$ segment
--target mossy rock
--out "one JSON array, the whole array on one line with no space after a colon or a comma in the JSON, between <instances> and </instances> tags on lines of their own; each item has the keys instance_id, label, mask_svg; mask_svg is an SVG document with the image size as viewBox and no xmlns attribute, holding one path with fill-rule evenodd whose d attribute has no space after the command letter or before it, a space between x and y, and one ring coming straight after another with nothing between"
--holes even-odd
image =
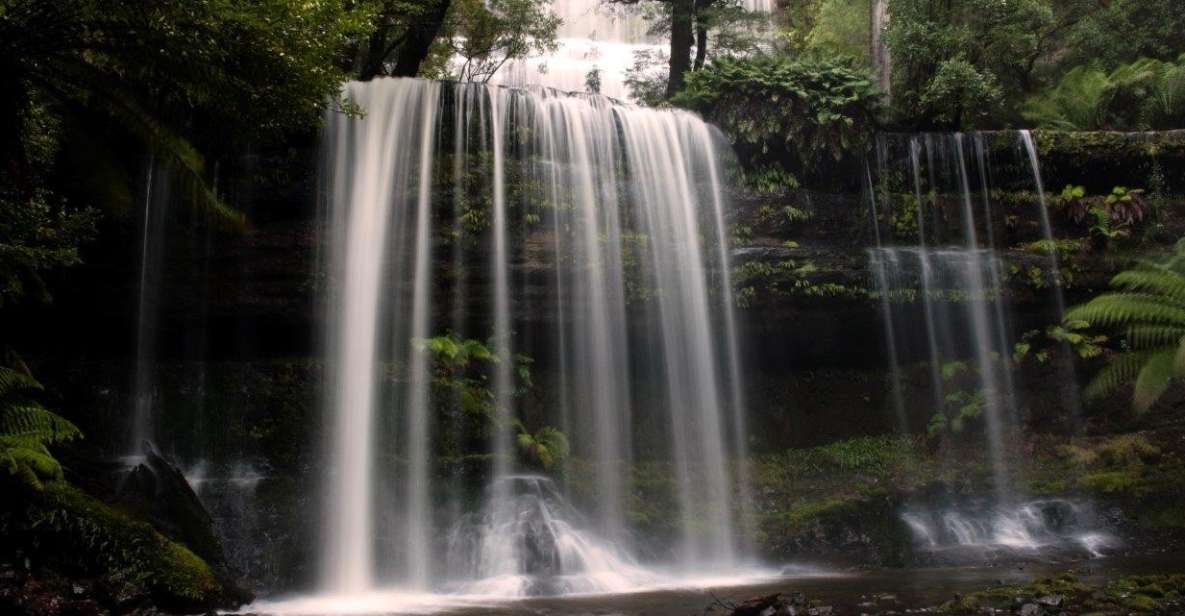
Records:
<instances>
[{"instance_id":1,"label":"mossy rock","mask_svg":"<svg viewBox=\"0 0 1185 616\"><path fill-rule=\"evenodd\" d=\"M134 601L136 596L146 594L157 607L169 611L189 612L238 607L249 597L219 580L210 565L184 546L168 539L146 522L135 520L65 482L49 482L42 492L28 494L23 506L7 507L3 515L7 547L24 558L35 567L44 567L69 575L101 578L110 586L126 589L117 593Z\"/></svg>"},{"instance_id":2,"label":"mossy rock","mask_svg":"<svg viewBox=\"0 0 1185 616\"><path fill-rule=\"evenodd\" d=\"M1021 606L1030 604L1038 607L1037 614L1079 614L1086 613L1104 615L1149 614L1179 614L1185 605L1185 575L1147 575L1123 577L1112 581L1101 587L1089 584L1070 574L1063 574L1056 577L1038 579L1030 583L999 586L958 597L940 607L938 613L954 615L978 615L990 610L1018 611Z\"/></svg>"}]
</instances>

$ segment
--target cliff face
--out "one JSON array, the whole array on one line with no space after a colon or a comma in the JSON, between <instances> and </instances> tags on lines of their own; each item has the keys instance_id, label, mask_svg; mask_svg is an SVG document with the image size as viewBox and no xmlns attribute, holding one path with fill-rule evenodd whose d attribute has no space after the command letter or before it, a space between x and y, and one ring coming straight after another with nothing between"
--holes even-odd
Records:
<instances>
[{"instance_id":1,"label":"cliff face","mask_svg":"<svg viewBox=\"0 0 1185 616\"><path fill-rule=\"evenodd\" d=\"M857 159L837 161L828 187L787 187L764 193L737 188L731 197L732 275L740 334L753 394L749 401L754 416L775 418L768 443L815 443L840 436L845 430L876 431L880 422L837 422L817 434L803 418L786 419L786 409L835 408L827 402L837 389L808 387L802 379L852 379L862 406L884 407L883 309L869 261L869 248L918 245L917 205L905 151L911 141L930 140L926 154L949 157L941 143L950 136L885 135L877 159L867 166ZM1012 132L978 135L990 166L992 219L978 222L981 235L991 231L1004 274L1002 295L1017 335L1055 322L1048 249L1057 249L1066 302L1072 305L1098 292L1131 255L1165 249L1185 233L1185 190L1185 132L1137 134L1035 132L1056 246L1042 245L1041 212L1029 163ZM163 362L253 361L318 357L324 294L314 152L303 149L245 160L229 189L251 204L252 229L245 235L226 235L206 228L186 212L172 212L163 252L149 256L161 262L156 355ZM27 347L42 349L38 361L63 368L84 359L133 364L136 333L139 241L131 223L105 245L92 247L86 265L63 274L53 304L34 310L30 319L56 327L29 327ZM521 300L514 322L522 352L535 357L537 374L547 375L558 315L552 307L555 277L550 228L524 224L515 228L511 279ZM450 323L448 287L460 274L467 279L468 322L474 332L488 329L489 268L481 265L481 244L470 246L466 270L458 273L452 254L447 197L441 197L437 224L437 322ZM953 176L927 179L925 244L932 246L960 245L962 199ZM1143 190L1146 214L1119 237L1102 241L1087 218L1075 219L1070 209L1102 203L1115 187ZM649 290L633 284L628 309L636 315L648 309ZM1058 197L1066 185L1083 187L1082 204L1064 202ZM113 373L115 389L127 388Z\"/></svg>"},{"instance_id":2,"label":"cliff face","mask_svg":"<svg viewBox=\"0 0 1185 616\"><path fill-rule=\"evenodd\" d=\"M316 509L307 506L309 488L319 484L321 337L324 294L314 153L303 149L245 162L233 190L250 197L252 229L244 235L223 235L182 212L172 212L163 251L150 257L162 264L156 315L156 402L165 415L161 430L179 437L163 449L186 464L201 459L225 479L197 491L209 501L231 560L268 590L299 586L311 577L309 531L316 526ZM872 247L919 245L917 198L909 168L891 153L914 136L886 136L888 156L867 166L857 159L836 162L828 186L783 187L766 193L737 188L731 196L732 276L742 346L751 450L760 455L895 430L884 336L883 306L868 253ZM1041 212L1031 172L1012 132L983 136L992 175L991 220L977 222L976 231L992 236L1004 276L999 293L1015 336L1055 323L1049 250L1056 250L1066 302L1071 305L1094 295L1135 255L1165 250L1185 233L1185 132L1138 135L1035 133L1056 245L1043 244ZM52 305L31 309L24 344L35 369L96 446L122 442L121 430L133 397L140 246L135 224L114 222L106 244L89 248L85 265L61 275ZM534 392L524 400L526 414L543 414L558 402L548 386L559 378L552 359L558 313L550 307L555 283L551 229L523 224L515 229L511 278L521 301L513 326L521 352L533 357ZM447 209L443 197L437 224L436 321L450 323L450 282L465 274L470 331L489 331L485 306L492 294L480 243L467 247L467 271L456 271ZM1066 372L1053 365L1021 372L1025 416L1035 430L1057 431L1074 412L1053 382ZM1116 237L1105 238L1072 209L1104 204L1115 187L1143 190L1144 216ZM959 246L965 195L939 188L957 174L924 193L927 246ZM933 401L923 357L903 357L902 393L910 427L924 433ZM652 291L629 280L629 314L645 314ZM1058 200L1065 186L1082 186L1082 198ZM655 426L640 426L639 439L658 438ZM642 409L649 382L634 385ZM261 170L260 185L250 182L251 170Z\"/></svg>"}]
</instances>

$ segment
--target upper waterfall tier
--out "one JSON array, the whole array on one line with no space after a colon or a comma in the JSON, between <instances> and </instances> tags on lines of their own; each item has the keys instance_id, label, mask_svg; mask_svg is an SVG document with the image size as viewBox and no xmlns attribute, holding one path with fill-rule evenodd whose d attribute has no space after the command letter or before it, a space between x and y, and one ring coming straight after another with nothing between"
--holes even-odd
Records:
<instances>
[{"instance_id":1,"label":"upper waterfall tier","mask_svg":"<svg viewBox=\"0 0 1185 616\"><path fill-rule=\"evenodd\" d=\"M590 75L596 73L600 94L620 100L630 97L626 82L627 71L634 67L639 54L654 54L656 58L669 51L669 45L664 36L651 33L655 23L639 4L620 4L604 0L552 0L551 11L563 21L558 32L558 49L552 54L508 62L494 78L494 82L514 86L543 86L570 92L586 91ZM744 0L747 10L767 13L773 10L772 0Z\"/></svg>"}]
</instances>

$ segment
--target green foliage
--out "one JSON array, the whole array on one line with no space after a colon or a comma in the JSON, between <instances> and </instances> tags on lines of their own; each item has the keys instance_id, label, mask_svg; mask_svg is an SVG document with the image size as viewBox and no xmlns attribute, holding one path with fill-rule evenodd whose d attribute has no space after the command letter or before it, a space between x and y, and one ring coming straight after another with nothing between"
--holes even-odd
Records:
<instances>
[{"instance_id":1,"label":"green foliage","mask_svg":"<svg viewBox=\"0 0 1185 616\"><path fill-rule=\"evenodd\" d=\"M763 229L771 230L790 231L800 223L807 222L813 218L813 212L788 205L777 208L770 205L762 205L758 211L758 221Z\"/></svg>"},{"instance_id":2,"label":"green foliage","mask_svg":"<svg viewBox=\"0 0 1185 616\"><path fill-rule=\"evenodd\" d=\"M1034 241L1021 246L1026 251L1034 254L1049 255L1057 255L1062 258L1080 252L1085 248L1086 244L1085 240L1074 238L1061 238L1057 239L1043 239Z\"/></svg>"},{"instance_id":3,"label":"green foliage","mask_svg":"<svg viewBox=\"0 0 1185 616\"><path fill-rule=\"evenodd\" d=\"M1143 189L1130 189L1121 186L1113 187L1112 193L1105 198L1106 213L1112 224L1130 227L1144 220L1148 208Z\"/></svg>"},{"instance_id":4,"label":"green foliage","mask_svg":"<svg viewBox=\"0 0 1185 616\"><path fill-rule=\"evenodd\" d=\"M557 49L556 36L561 20L549 11L546 3L539 0L451 0L448 24L448 34L439 38L437 53L465 59L456 71L459 80L487 82L507 61L531 55L545 54Z\"/></svg>"},{"instance_id":5,"label":"green foliage","mask_svg":"<svg viewBox=\"0 0 1185 616\"><path fill-rule=\"evenodd\" d=\"M477 340L463 339L452 334L414 341L417 351L430 354L433 368L433 386L439 399L450 400L464 413L481 416L492 417L496 414L495 395L489 385L489 373L501 360L489 347Z\"/></svg>"},{"instance_id":6,"label":"green foliage","mask_svg":"<svg viewBox=\"0 0 1185 616\"><path fill-rule=\"evenodd\" d=\"M49 451L49 446L81 438L81 433L75 425L41 406L32 396L42 390L42 386L27 373L0 365L0 465L6 473L32 489L39 490L44 489L44 482L62 479L62 467Z\"/></svg>"},{"instance_id":7,"label":"green foliage","mask_svg":"<svg viewBox=\"0 0 1185 616\"><path fill-rule=\"evenodd\" d=\"M1079 66L1068 71L1054 87L1029 99L1026 103L1024 113L1026 119L1042 127L1070 130L1152 130L1185 127L1185 54L1173 62L1144 58L1106 72L1095 64Z\"/></svg>"},{"instance_id":8,"label":"green foliage","mask_svg":"<svg viewBox=\"0 0 1185 616\"><path fill-rule=\"evenodd\" d=\"M663 51L651 49L634 50L634 64L626 70L624 82L631 98L640 104L651 106L656 106L661 104L665 101L668 78L665 68L669 62L669 56Z\"/></svg>"},{"instance_id":9,"label":"green foliage","mask_svg":"<svg viewBox=\"0 0 1185 616\"><path fill-rule=\"evenodd\" d=\"M36 112L68 121L71 128L87 133L111 152L130 135L151 149L174 173L181 194L225 224L241 227L244 217L224 204L210 189L204 160L191 140L207 137L199 127L217 127L205 146L225 152L234 146L270 140L317 124L328 105L336 101L344 73L334 66L339 45L369 19L365 10L347 9L342 1L261 0L242 4L212 0L146 3L133 0L65 0L59 1L13 0L0 6L0 113L12 118ZM29 201L38 191L36 172L25 153L36 144L6 129L0 132L0 154L5 172L0 187L19 201ZM109 126L118 126L122 133L107 132Z\"/></svg>"},{"instance_id":10,"label":"green foliage","mask_svg":"<svg viewBox=\"0 0 1185 616\"><path fill-rule=\"evenodd\" d=\"M1094 130L1106 125L1105 110L1108 91L1111 85L1106 74L1102 71L1089 66L1082 66L1073 69L1066 73L1054 87L1028 100L1023 111L1024 117L1038 126L1066 130Z\"/></svg>"},{"instance_id":11,"label":"green foliage","mask_svg":"<svg viewBox=\"0 0 1185 616\"><path fill-rule=\"evenodd\" d=\"M1089 333L1090 323L1083 321L1067 321L1059 325L1050 326L1043 330L1032 330L1025 333L1015 345L1013 356L1014 361L1019 363L1032 358L1040 364L1048 363L1056 349L1064 345L1069 346L1081 359L1092 359L1101 356L1104 352L1104 345L1110 340L1106 335Z\"/></svg>"},{"instance_id":12,"label":"green foliage","mask_svg":"<svg viewBox=\"0 0 1185 616\"><path fill-rule=\"evenodd\" d=\"M958 128L993 124L1000 108L1021 97L1032 77L1036 60L1044 54L1042 34L1056 26L1049 0L1021 0L1013 2L1000 2L993 0L955 0L940 3L927 0L890 0L889 12L892 16L885 36L893 58L893 100L897 118L902 122L923 126Z\"/></svg>"},{"instance_id":13,"label":"green foliage","mask_svg":"<svg viewBox=\"0 0 1185 616\"><path fill-rule=\"evenodd\" d=\"M1119 330L1126 344L1124 349L1100 372L1086 389L1087 398L1097 399L1134 380L1133 408L1141 413L1149 409L1175 380L1185 375L1185 242L1179 242L1174 255L1163 262L1141 261L1132 269L1120 273L1111 280L1112 292L1104 294L1067 312L1066 322L1085 322L1094 327Z\"/></svg>"},{"instance_id":14,"label":"green foliage","mask_svg":"<svg viewBox=\"0 0 1185 616\"><path fill-rule=\"evenodd\" d=\"M569 443L564 433L549 426L544 427L532 434L520 423L518 426L519 430L516 440L521 456L528 464L549 472L568 458L570 451Z\"/></svg>"},{"instance_id":15,"label":"green foliage","mask_svg":"<svg viewBox=\"0 0 1185 616\"><path fill-rule=\"evenodd\" d=\"M81 262L80 248L96 236L97 212L92 209L75 210L67 206L64 200L44 189L37 189L31 197L24 199L0 192L0 307L19 303L25 300L45 302L52 298L42 277L45 273L61 268L77 265Z\"/></svg>"},{"instance_id":16,"label":"green foliage","mask_svg":"<svg viewBox=\"0 0 1185 616\"><path fill-rule=\"evenodd\" d=\"M780 456L779 463L791 474L826 475L830 473L860 473L883 477L893 473L913 455L913 448L910 441L894 435L862 436L810 449L798 449L788 450Z\"/></svg>"},{"instance_id":17,"label":"green foliage","mask_svg":"<svg viewBox=\"0 0 1185 616\"><path fill-rule=\"evenodd\" d=\"M1067 26L1060 44L1050 52L1058 52L1056 60L1060 65L1072 67L1096 62L1106 71L1142 57L1171 60L1182 54L1185 37L1185 15L1178 0L1111 0L1102 4L1090 0L1066 2L1064 22Z\"/></svg>"},{"instance_id":18,"label":"green foliage","mask_svg":"<svg viewBox=\"0 0 1185 616\"><path fill-rule=\"evenodd\" d=\"M1003 92L992 72L978 68L960 55L940 63L920 94L920 105L930 117L941 125L959 128L975 126L993 115L1003 98Z\"/></svg>"},{"instance_id":19,"label":"green foliage","mask_svg":"<svg viewBox=\"0 0 1185 616\"><path fill-rule=\"evenodd\" d=\"M873 127L879 96L867 75L849 60L833 56L814 55L794 59L770 56L739 58L718 58L706 67L689 75L685 90L672 100L674 104L697 111L721 127L733 143L744 151L751 167L780 163L786 170L811 169L826 158L838 159L845 152L864 145Z\"/></svg>"},{"instance_id":20,"label":"green foliage","mask_svg":"<svg viewBox=\"0 0 1185 616\"><path fill-rule=\"evenodd\" d=\"M777 165L765 165L743 172L740 181L742 186L760 193L769 194L775 194L794 190L800 187L796 176Z\"/></svg>"},{"instance_id":21,"label":"green foliage","mask_svg":"<svg viewBox=\"0 0 1185 616\"><path fill-rule=\"evenodd\" d=\"M1054 198L1054 205L1062 211L1067 218L1076 223L1081 223L1086 219L1089 214L1089 204L1086 200L1086 190L1084 186L1066 185L1060 194Z\"/></svg>"},{"instance_id":22,"label":"green foliage","mask_svg":"<svg viewBox=\"0 0 1185 616\"><path fill-rule=\"evenodd\" d=\"M859 59L866 62L869 51L869 18L870 4L869 0L821 0L818 4L813 27L805 37L806 49L811 50L822 50Z\"/></svg>"},{"instance_id":23,"label":"green foliage","mask_svg":"<svg viewBox=\"0 0 1185 616\"><path fill-rule=\"evenodd\" d=\"M989 396L1004 395L1000 392L983 388L978 371L964 361L946 361L939 368L945 393L942 408L935 411L927 425L927 433L932 438L937 438L947 434L955 435L962 434L978 427ZM992 360L999 361L999 357Z\"/></svg>"},{"instance_id":24,"label":"green foliage","mask_svg":"<svg viewBox=\"0 0 1185 616\"><path fill-rule=\"evenodd\" d=\"M890 227L894 237L903 240L917 240L919 235L919 211L920 205L916 196L912 194L903 195L900 207L893 209L890 221Z\"/></svg>"},{"instance_id":25,"label":"green foliage","mask_svg":"<svg viewBox=\"0 0 1185 616\"><path fill-rule=\"evenodd\" d=\"M777 261L748 261L737 267L733 277L735 301L739 307L746 308L753 305L757 297L758 289L768 297L839 297L858 298L868 296L865 289L848 287L838 283L816 281L817 267L811 260L784 259Z\"/></svg>"}]
</instances>

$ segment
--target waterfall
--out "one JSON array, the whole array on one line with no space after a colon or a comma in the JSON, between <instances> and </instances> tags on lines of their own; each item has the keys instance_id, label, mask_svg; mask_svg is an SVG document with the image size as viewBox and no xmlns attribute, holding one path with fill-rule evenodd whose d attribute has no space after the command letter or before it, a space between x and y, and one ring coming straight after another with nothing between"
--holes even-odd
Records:
<instances>
[{"instance_id":1,"label":"waterfall","mask_svg":"<svg viewBox=\"0 0 1185 616\"><path fill-rule=\"evenodd\" d=\"M653 54L657 58L669 52L669 47L662 35L652 33L655 23L643 8L635 4L616 4L599 0L552 0L551 12L562 20L558 31L557 50L545 56L513 60L507 63L494 78L496 82L517 87L535 85L571 92L585 92L590 73L596 73L600 84L599 93L612 98L624 100L629 96L626 80L627 72L633 67L639 55ZM743 0L742 5L746 10L761 13L771 13L775 7L773 0ZM666 61L658 62L664 69Z\"/></svg>"},{"instance_id":2,"label":"waterfall","mask_svg":"<svg viewBox=\"0 0 1185 616\"><path fill-rule=\"evenodd\" d=\"M959 431L971 421L982 422L986 461L991 471L996 502L1003 504L1015 500L1012 476L1013 433L1019 422L1018 395L1010 361L1014 339L1001 254L1006 250L1002 209L994 206L991 192L992 168L986 134L926 135L895 139L899 155L894 162L882 162L877 174L906 178L895 207L916 207L916 214L905 211L892 212L903 225L910 215L917 221L912 244L898 245L881 241L869 251L869 262L885 321L885 336L893 382L892 398L898 411L904 406L901 376L908 362L923 360L928 368L932 406L931 429ZM1047 213L1042 206L1043 237L1051 237ZM899 163L900 173L882 167Z\"/></svg>"},{"instance_id":3,"label":"waterfall","mask_svg":"<svg viewBox=\"0 0 1185 616\"><path fill-rule=\"evenodd\" d=\"M1031 132L1027 130L1022 130L1018 132L1021 144L1028 159L1032 173L1033 185L1037 191L1043 238L1052 244L1055 239L1049 214L1045 190L1040 168L1038 151ZM1065 314L1065 301L1061 283L1059 256L1055 245L1048 251L1051 270L1053 274L1053 296L1057 310L1057 315L1059 319Z\"/></svg>"},{"instance_id":4,"label":"waterfall","mask_svg":"<svg viewBox=\"0 0 1185 616\"><path fill-rule=\"evenodd\" d=\"M429 160L440 85L417 81L400 82L388 81L365 86L350 84L346 93L369 113L367 120L350 120L331 115L328 147L333 153L332 185L331 274L341 279L330 309L328 394L333 434L329 464L335 474L328 480L327 519L323 553L324 587L343 593L360 592L372 587L374 580L373 528L374 417L376 412L383 268L391 213L403 214L414 206L416 214L428 214L428 190L409 191L417 170L412 162ZM413 315L413 327L426 327L426 281L416 281L418 315ZM414 497L425 477L410 478L408 495ZM427 251L417 248L415 254L425 257L417 273L427 274ZM423 409L409 409L409 424L416 424ZM425 231L418 239L427 240L427 220L416 224ZM417 176L423 184L429 171L425 167ZM409 522L427 528L426 518ZM393 229L399 240L404 229ZM427 515L421 506L415 515Z\"/></svg>"},{"instance_id":5,"label":"waterfall","mask_svg":"<svg viewBox=\"0 0 1185 616\"><path fill-rule=\"evenodd\" d=\"M123 454L128 462L134 465L143 459L145 443L155 441L156 433L157 377L157 336L161 283L166 243L166 225L171 196L171 179L169 171L163 168L154 155L149 155L145 170L144 198L140 234L139 268L136 335L135 333L135 363L132 386L132 410L128 441L124 446Z\"/></svg>"},{"instance_id":6,"label":"waterfall","mask_svg":"<svg viewBox=\"0 0 1185 616\"><path fill-rule=\"evenodd\" d=\"M567 96L481 85L390 79L348 84L345 94L366 113L362 117L329 116L325 137L329 287L326 348L327 471L321 556L323 591L353 596L393 585L419 591L512 595L623 590L656 582L657 574L637 563L629 521L632 459L640 454L669 466L676 481L678 538L652 565L692 573L733 570L742 562L747 477L739 460L745 449L740 353L733 312L718 135L694 115L618 105L600 96ZM479 494L467 496L465 481L444 473L456 456L433 443L462 440L441 414L455 413L433 388L432 361L416 342L447 332L488 341L496 358L490 374L494 407ZM571 503L563 485L526 472L515 442L545 422L562 426L596 493L590 502ZM517 390L517 356L529 350L519 317L528 307L558 316L549 350L559 405L529 417ZM639 423L665 429L666 448L640 451ZM642 405L633 385L655 375L662 380ZM549 285L546 293L533 292L530 279ZM537 267L555 268L545 276L531 277Z\"/></svg>"}]
</instances>

